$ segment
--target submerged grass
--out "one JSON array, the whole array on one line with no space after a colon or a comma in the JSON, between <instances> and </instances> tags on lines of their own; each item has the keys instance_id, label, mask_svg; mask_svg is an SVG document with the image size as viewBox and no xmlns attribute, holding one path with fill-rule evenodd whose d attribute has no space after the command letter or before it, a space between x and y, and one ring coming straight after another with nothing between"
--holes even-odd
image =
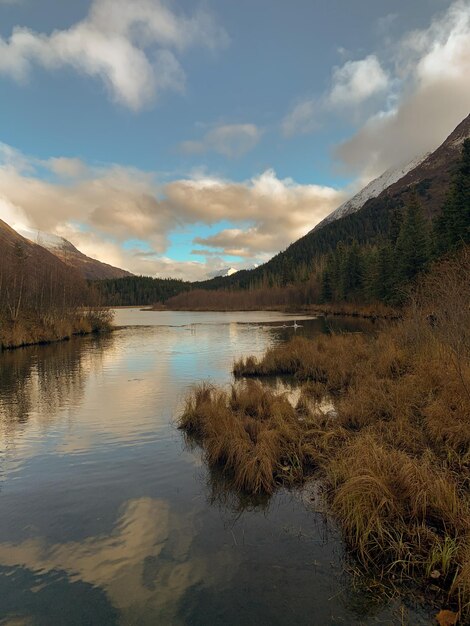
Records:
<instances>
[{"instance_id":1,"label":"submerged grass","mask_svg":"<svg viewBox=\"0 0 470 626\"><path fill-rule=\"evenodd\" d=\"M460 258L444 265L425 280L405 318L374 336L352 335L323 336L310 340L300 337L268 350L260 360L250 356L234 364L234 375L241 379L228 391L202 384L188 398L179 426L199 439L210 465L222 468L238 490L270 493L280 484L296 484L315 471L326 483L329 504L354 555L367 570L397 582L413 579L439 591L441 602L459 610L461 622L470 618L470 255L467 251ZM252 377L283 375L294 376L303 383L301 396L294 408L286 396L271 390ZM336 413L323 413L319 400L326 395L333 397Z\"/></svg>"}]
</instances>

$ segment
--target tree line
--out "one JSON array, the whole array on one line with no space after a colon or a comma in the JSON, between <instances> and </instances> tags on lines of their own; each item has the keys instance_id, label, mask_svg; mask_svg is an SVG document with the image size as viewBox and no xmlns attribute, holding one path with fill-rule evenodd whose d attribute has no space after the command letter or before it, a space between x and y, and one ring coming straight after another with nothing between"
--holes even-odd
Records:
<instances>
[{"instance_id":1,"label":"tree line","mask_svg":"<svg viewBox=\"0 0 470 626\"><path fill-rule=\"evenodd\" d=\"M1 247L0 264L0 348L52 340L68 336L77 332L88 332L109 326L109 314L97 307L98 297L95 291L71 268L67 266L47 251L23 239L5 224L0 223L0 243Z\"/></svg>"},{"instance_id":2,"label":"tree line","mask_svg":"<svg viewBox=\"0 0 470 626\"><path fill-rule=\"evenodd\" d=\"M410 283L435 260L451 252L470 239L470 139L463 143L461 158L454 175L447 198L438 216L431 220L427 202L430 181L425 180L415 185L405 204L402 196L370 200L361 211L349 215L305 236L262 266L254 270L242 270L231 276L193 283L172 279L137 277L103 280L96 283L103 303L109 305L150 305L161 303L178 308L246 308L339 302L362 303L382 302L394 306L402 303Z\"/></svg>"},{"instance_id":3,"label":"tree line","mask_svg":"<svg viewBox=\"0 0 470 626\"><path fill-rule=\"evenodd\" d=\"M190 283L181 280L168 278L169 279L156 278L141 276L128 276L130 277L116 278L90 282L90 284L95 286L100 295L101 301L108 306L147 306L165 302L170 298L190 289Z\"/></svg>"},{"instance_id":4,"label":"tree line","mask_svg":"<svg viewBox=\"0 0 470 626\"><path fill-rule=\"evenodd\" d=\"M427 269L431 263L445 255L453 253L459 247L470 242L470 140L466 139L463 145L461 161L454 175L446 201L441 212L431 223L425 219L418 193L413 193L404 210L401 221L396 229L391 229L380 243L361 246L356 240L347 245L340 242L328 256L321 280L321 302L353 302L358 303L380 301L388 304L397 305L401 303L410 284L414 282L417 276Z\"/></svg>"}]
</instances>

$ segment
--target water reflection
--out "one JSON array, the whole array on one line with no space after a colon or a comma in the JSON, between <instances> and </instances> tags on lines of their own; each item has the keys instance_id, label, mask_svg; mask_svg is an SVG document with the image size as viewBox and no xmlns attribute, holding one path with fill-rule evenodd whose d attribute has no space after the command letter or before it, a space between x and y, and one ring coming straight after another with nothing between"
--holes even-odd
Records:
<instances>
[{"instance_id":1,"label":"water reflection","mask_svg":"<svg viewBox=\"0 0 470 626\"><path fill-rule=\"evenodd\" d=\"M58 411L65 406L78 406L83 399L85 378L91 373L91 369L99 367L103 356L110 348L114 336L110 334L105 336L82 339L75 338L71 340L48 346L38 346L2 353L0 360L0 413L2 417L0 428L15 430L17 426L25 423L33 417L44 420L44 425L54 418ZM84 350L84 341L87 341L88 350ZM89 358L92 352L94 358Z\"/></svg>"},{"instance_id":2,"label":"water reflection","mask_svg":"<svg viewBox=\"0 0 470 626\"><path fill-rule=\"evenodd\" d=\"M304 320L299 330L291 329L293 318L274 313L174 315L125 311L118 322L132 325L101 338L87 337L48 347L30 348L0 355L0 464L2 481L0 500L0 624L231 624L392 623L393 606L374 606L366 617L354 607L343 572L343 549L336 532L321 512L312 510L297 492L279 491L272 497L249 498L231 491L223 475L205 468L199 448L186 447L171 421L190 385L208 378L219 384L229 384L232 361L242 355L259 353L298 332L311 335L328 330L324 320ZM416 611L412 617L417 625L423 617Z\"/></svg>"},{"instance_id":3,"label":"water reflection","mask_svg":"<svg viewBox=\"0 0 470 626\"><path fill-rule=\"evenodd\" d=\"M117 522L109 534L90 537L78 542L48 543L39 538L28 539L18 544L0 542L0 561L3 566L20 567L47 577L51 573L59 571L66 577L69 584L81 582L104 591L111 605L118 610L125 623L145 623L145 616L151 617L171 609L188 587L203 579L205 563L194 559L188 559L188 551L193 535L191 520L171 516L169 502L145 497L126 502Z\"/></svg>"},{"instance_id":4,"label":"water reflection","mask_svg":"<svg viewBox=\"0 0 470 626\"><path fill-rule=\"evenodd\" d=\"M210 505L218 507L225 519L228 515L233 524L240 518L242 514L252 512L267 513L272 499L270 495L262 493L256 494L252 494L238 491L233 488L233 483L227 475L219 469L214 467L210 467L203 472L206 477L206 484L207 500Z\"/></svg>"}]
</instances>

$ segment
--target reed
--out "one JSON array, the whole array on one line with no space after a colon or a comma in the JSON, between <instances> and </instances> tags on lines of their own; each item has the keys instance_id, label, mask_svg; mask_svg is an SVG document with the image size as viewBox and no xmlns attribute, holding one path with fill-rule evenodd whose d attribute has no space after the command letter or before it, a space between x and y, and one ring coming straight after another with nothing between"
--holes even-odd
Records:
<instances>
[{"instance_id":1,"label":"reed","mask_svg":"<svg viewBox=\"0 0 470 626\"><path fill-rule=\"evenodd\" d=\"M0 319L0 351L35 344L45 344L68 339L75 335L81 335L109 331L112 327L112 314L107 308L91 307L83 310L78 309L57 315L22 315L14 321L7 319Z\"/></svg>"},{"instance_id":2,"label":"reed","mask_svg":"<svg viewBox=\"0 0 470 626\"><path fill-rule=\"evenodd\" d=\"M272 493L276 485L300 479L303 472L303 462L301 446L301 436L303 428L294 409L284 394L277 394L252 380L233 385L229 391L202 384L195 388L187 399L185 408L178 425L189 434L201 439L208 465L221 467L230 477L235 488L252 493L264 492Z\"/></svg>"},{"instance_id":3,"label":"reed","mask_svg":"<svg viewBox=\"0 0 470 626\"><path fill-rule=\"evenodd\" d=\"M204 386L197 388L189 398L179 425L199 435L208 463L222 467L238 489L270 493L280 484L297 484L314 472L324 480L331 508L353 553L363 567L383 578L393 576L394 582L412 579L441 590L441 596L460 612L461 620L470 619L470 253L465 249L459 258L445 262L422 281L404 317L373 336L337 334L309 340L300 336L268 350L262 358L247 357L233 364L236 381L230 391ZM277 375L295 376L303 385L301 395L295 407L290 404L285 394L277 394L254 378ZM321 401L326 395L335 402L335 414L321 412Z\"/></svg>"}]
</instances>

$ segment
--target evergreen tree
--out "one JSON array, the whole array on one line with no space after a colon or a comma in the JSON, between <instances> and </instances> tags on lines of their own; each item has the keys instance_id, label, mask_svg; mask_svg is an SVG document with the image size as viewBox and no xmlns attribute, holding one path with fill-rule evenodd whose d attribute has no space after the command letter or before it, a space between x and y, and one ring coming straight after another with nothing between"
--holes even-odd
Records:
<instances>
[{"instance_id":1,"label":"evergreen tree","mask_svg":"<svg viewBox=\"0 0 470 626\"><path fill-rule=\"evenodd\" d=\"M396 265L398 277L401 283L406 283L414 279L416 275L424 269L429 261L429 236L426 222L424 217L416 194L412 194L407 207L395 248Z\"/></svg>"},{"instance_id":2,"label":"evergreen tree","mask_svg":"<svg viewBox=\"0 0 470 626\"><path fill-rule=\"evenodd\" d=\"M396 278L396 270L394 262L394 255L392 246L388 243L384 243L379 249L377 262L378 264L376 276L377 276L377 281L375 287L375 295L376 299L386 302L392 302L395 296Z\"/></svg>"},{"instance_id":3,"label":"evergreen tree","mask_svg":"<svg viewBox=\"0 0 470 626\"><path fill-rule=\"evenodd\" d=\"M343 270L343 283L344 297L349 300L354 300L360 298L363 284L363 262L361 256L361 250L357 242L355 240L347 251L344 257Z\"/></svg>"},{"instance_id":4,"label":"evergreen tree","mask_svg":"<svg viewBox=\"0 0 470 626\"><path fill-rule=\"evenodd\" d=\"M470 243L470 139L466 139L463 145L461 162L454 176L451 187L440 217L436 220L434 229L435 251L438 256L446 252L455 248L463 243Z\"/></svg>"},{"instance_id":5,"label":"evergreen tree","mask_svg":"<svg viewBox=\"0 0 470 626\"><path fill-rule=\"evenodd\" d=\"M379 256L377 247L364 250L363 255L363 296L365 300L371 302L375 301L380 298L377 294L378 286Z\"/></svg>"},{"instance_id":6,"label":"evergreen tree","mask_svg":"<svg viewBox=\"0 0 470 626\"><path fill-rule=\"evenodd\" d=\"M331 275L329 270L325 269L322 276L321 289L321 302L324 303L331 302L333 298L333 292L332 288Z\"/></svg>"},{"instance_id":7,"label":"evergreen tree","mask_svg":"<svg viewBox=\"0 0 470 626\"><path fill-rule=\"evenodd\" d=\"M331 299L335 301L341 301L343 298L343 276L344 254L344 245L340 242L336 247L335 251L330 256L327 266L329 270L331 285L332 297Z\"/></svg>"}]
</instances>

